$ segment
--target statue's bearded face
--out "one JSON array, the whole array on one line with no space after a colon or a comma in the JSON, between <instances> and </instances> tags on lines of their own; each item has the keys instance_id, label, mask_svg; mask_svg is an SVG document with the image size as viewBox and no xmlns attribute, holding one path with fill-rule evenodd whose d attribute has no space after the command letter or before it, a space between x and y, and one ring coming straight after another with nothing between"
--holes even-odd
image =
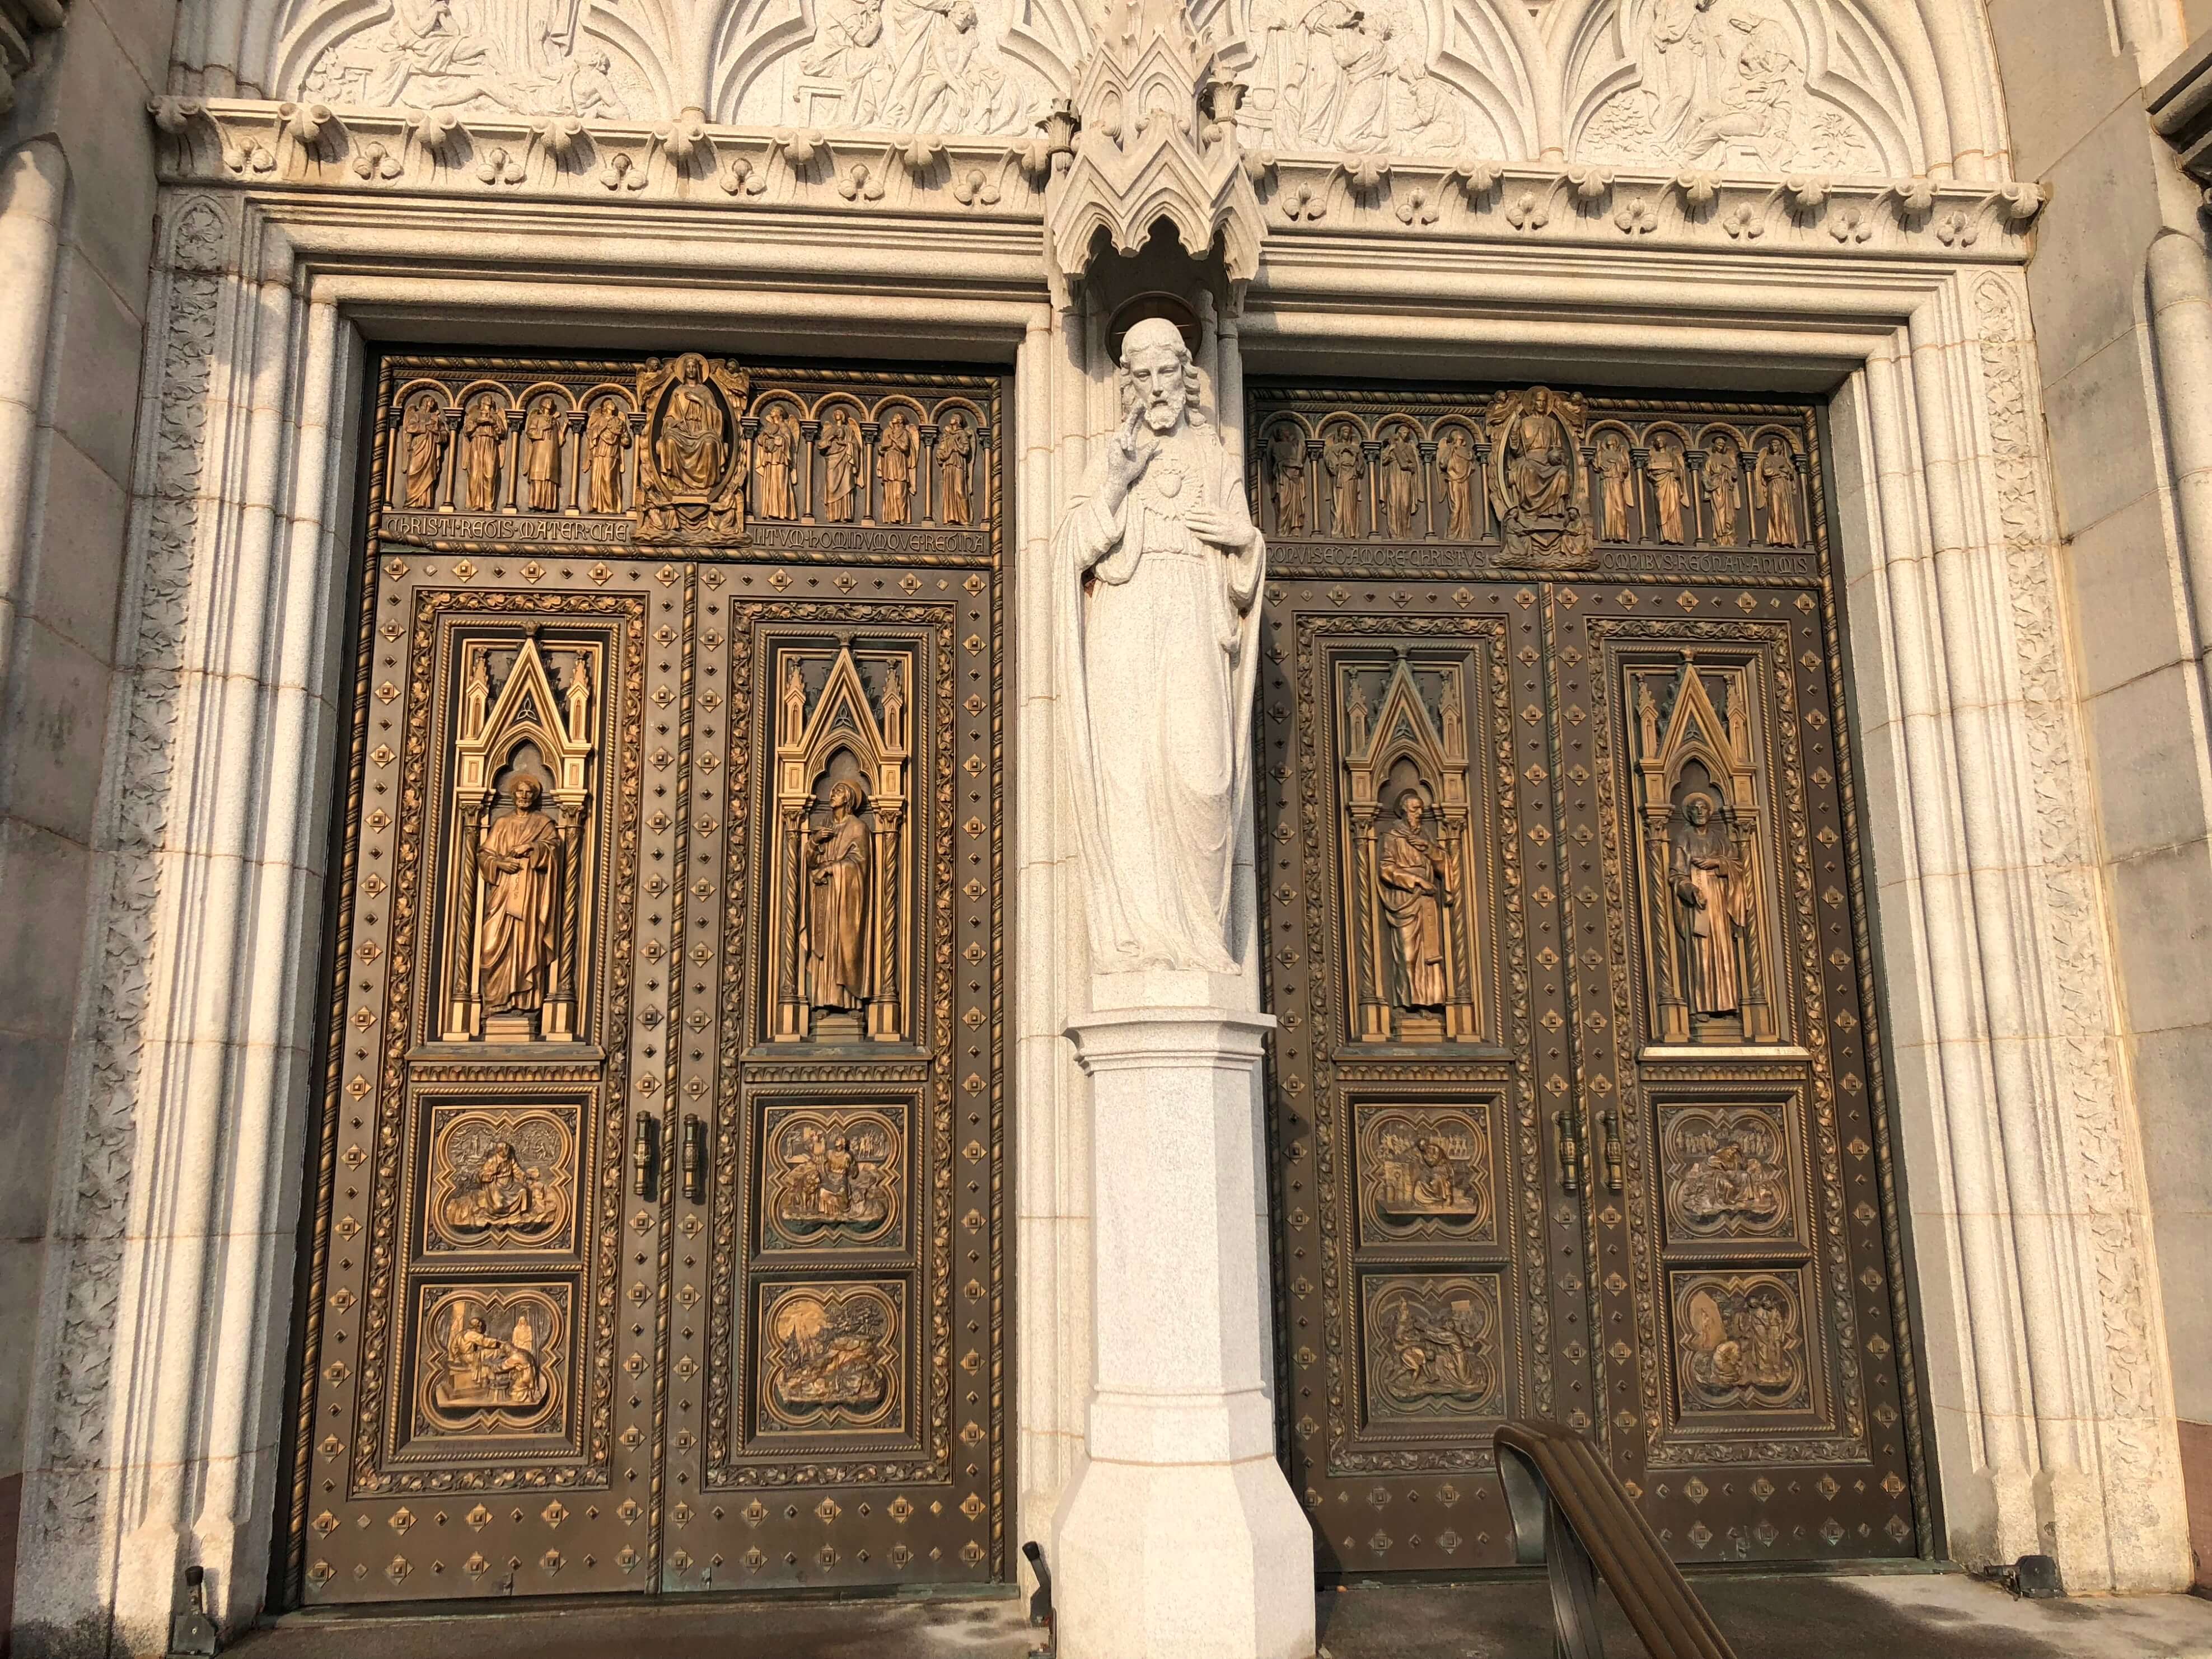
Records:
<instances>
[{"instance_id":1,"label":"statue's bearded face","mask_svg":"<svg viewBox=\"0 0 2212 1659\"><path fill-rule=\"evenodd\" d=\"M1164 345L1139 347L1127 359L1127 371L1144 411L1145 422L1155 432L1164 434L1174 430L1182 419L1188 398L1185 362L1180 352Z\"/></svg>"}]
</instances>

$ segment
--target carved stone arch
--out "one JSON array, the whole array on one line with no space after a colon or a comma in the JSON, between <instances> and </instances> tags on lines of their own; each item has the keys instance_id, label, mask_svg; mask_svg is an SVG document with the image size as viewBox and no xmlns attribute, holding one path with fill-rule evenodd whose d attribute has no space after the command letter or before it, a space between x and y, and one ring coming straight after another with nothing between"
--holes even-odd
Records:
<instances>
[{"instance_id":1,"label":"carved stone arch","mask_svg":"<svg viewBox=\"0 0 2212 1659\"><path fill-rule=\"evenodd\" d=\"M1938 33L1949 44L1942 58L1976 61L1980 75L1995 76L1977 23L1972 42L1948 16L1954 0L1723 0L1703 11L1682 0L1584 0L1553 13L1546 29L1559 65L1570 153L1578 160L1662 167L1705 167L1720 172L1805 172L1872 176L1948 175L1959 143L1955 107L1966 105L1972 131L1985 128L1976 89L1956 85L1939 69ZM1790 61L1772 86L1748 84L1728 67L1753 40L1765 41ZM1728 77L1718 94L1707 86L1711 75Z\"/></svg>"}]
</instances>

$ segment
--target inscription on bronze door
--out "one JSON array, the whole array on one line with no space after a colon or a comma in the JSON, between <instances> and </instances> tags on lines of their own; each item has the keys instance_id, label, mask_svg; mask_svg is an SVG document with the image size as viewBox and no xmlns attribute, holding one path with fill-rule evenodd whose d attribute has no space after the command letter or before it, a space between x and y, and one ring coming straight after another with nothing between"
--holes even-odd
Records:
<instances>
[{"instance_id":1,"label":"inscription on bronze door","mask_svg":"<svg viewBox=\"0 0 2212 1659\"><path fill-rule=\"evenodd\" d=\"M1001 1347L1001 495L996 453L1006 417L996 379L769 366L684 354L624 362L388 357L380 366L335 878L337 885L292 1485L291 1594L308 1604L549 1593L984 1582L1006 1572Z\"/></svg>"},{"instance_id":2,"label":"inscription on bronze door","mask_svg":"<svg viewBox=\"0 0 2212 1659\"><path fill-rule=\"evenodd\" d=\"M1258 389L1249 410L1253 491L1272 542L1261 684L1262 919L1269 1006L1280 1018L1270 1089L1287 1462L1327 1572L1507 1565L1513 1546L1489 1441L1502 1419L1552 1417L1595 1437L1669 1549L1685 1561L1834 1559L1915 1553L1929 1535L1909 1351L1815 422L1802 406L1612 399L1539 388L1411 392Z\"/></svg>"}]
</instances>

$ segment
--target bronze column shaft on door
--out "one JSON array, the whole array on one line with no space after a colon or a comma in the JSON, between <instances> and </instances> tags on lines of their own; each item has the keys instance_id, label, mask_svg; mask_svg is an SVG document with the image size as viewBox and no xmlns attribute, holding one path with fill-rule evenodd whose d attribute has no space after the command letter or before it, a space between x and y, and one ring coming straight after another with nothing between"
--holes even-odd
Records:
<instances>
[{"instance_id":1,"label":"bronze column shaft on door","mask_svg":"<svg viewBox=\"0 0 2212 1659\"><path fill-rule=\"evenodd\" d=\"M1839 1559L1911 1553L1930 1544L1853 805L1837 616L1813 412L1802 404L1584 396L1541 387L1393 390L1257 386L1248 416L1252 493L1272 543L1260 693L1261 883L1267 1005L1282 1020L1270 1088L1287 1461L1327 1571L1368 1572L1509 1565L1511 1540L1490 1436L1507 1419L1552 1417L1595 1437L1669 1550L1683 1560Z\"/></svg>"},{"instance_id":2,"label":"bronze column shaft on door","mask_svg":"<svg viewBox=\"0 0 2212 1659\"><path fill-rule=\"evenodd\" d=\"M292 1483L291 1595L310 1604L551 1593L993 1582L1008 1573L1003 1345L1001 852L1004 383L985 374L763 366L690 353L642 361L388 356L376 389L336 910ZM868 521L860 431L896 420L935 448L932 523L894 491Z\"/></svg>"}]
</instances>

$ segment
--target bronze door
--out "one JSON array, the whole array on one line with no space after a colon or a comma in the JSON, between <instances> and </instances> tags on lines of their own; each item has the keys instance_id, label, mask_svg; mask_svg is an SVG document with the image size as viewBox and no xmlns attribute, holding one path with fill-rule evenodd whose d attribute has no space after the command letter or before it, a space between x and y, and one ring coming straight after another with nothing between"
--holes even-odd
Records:
<instances>
[{"instance_id":1,"label":"bronze door","mask_svg":"<svg viewBox=\"0 0 2212 1659\"><path fill-rule=\"evenodd\" d=\"M1489 1435L1507 1417L1551 1417L1595 1437L1669 1548L1684 1561L1842 1559L1915 1553L1930 1539L1902 1284L1814 420L1805 407L1636 401L1522 391L1419 393L1267 389L1252 396L1253 491L1272 541L1261 692L1262 912L1269 1007L1279 1016L1271 1099L1286 1463L1313 1520L1323 1571L1434 1571L1510 1565L1513 1550Z\"/></svg>"},{"instance_id":2,"label":"bronze door","mask_svg":"<svg viewBox=\"0 0 2212 1659\"><path fill-rule=\"evenodd\" d=\"M292 1595L307 1604L555 1593L988 1582L1003 1577L1000 853L1002 384L994 378L752 366L692 354L640 362L388 357L380 374L337 872L324 1112L311 1190L290 1557Z\"/></svg>"}]
</instances>

